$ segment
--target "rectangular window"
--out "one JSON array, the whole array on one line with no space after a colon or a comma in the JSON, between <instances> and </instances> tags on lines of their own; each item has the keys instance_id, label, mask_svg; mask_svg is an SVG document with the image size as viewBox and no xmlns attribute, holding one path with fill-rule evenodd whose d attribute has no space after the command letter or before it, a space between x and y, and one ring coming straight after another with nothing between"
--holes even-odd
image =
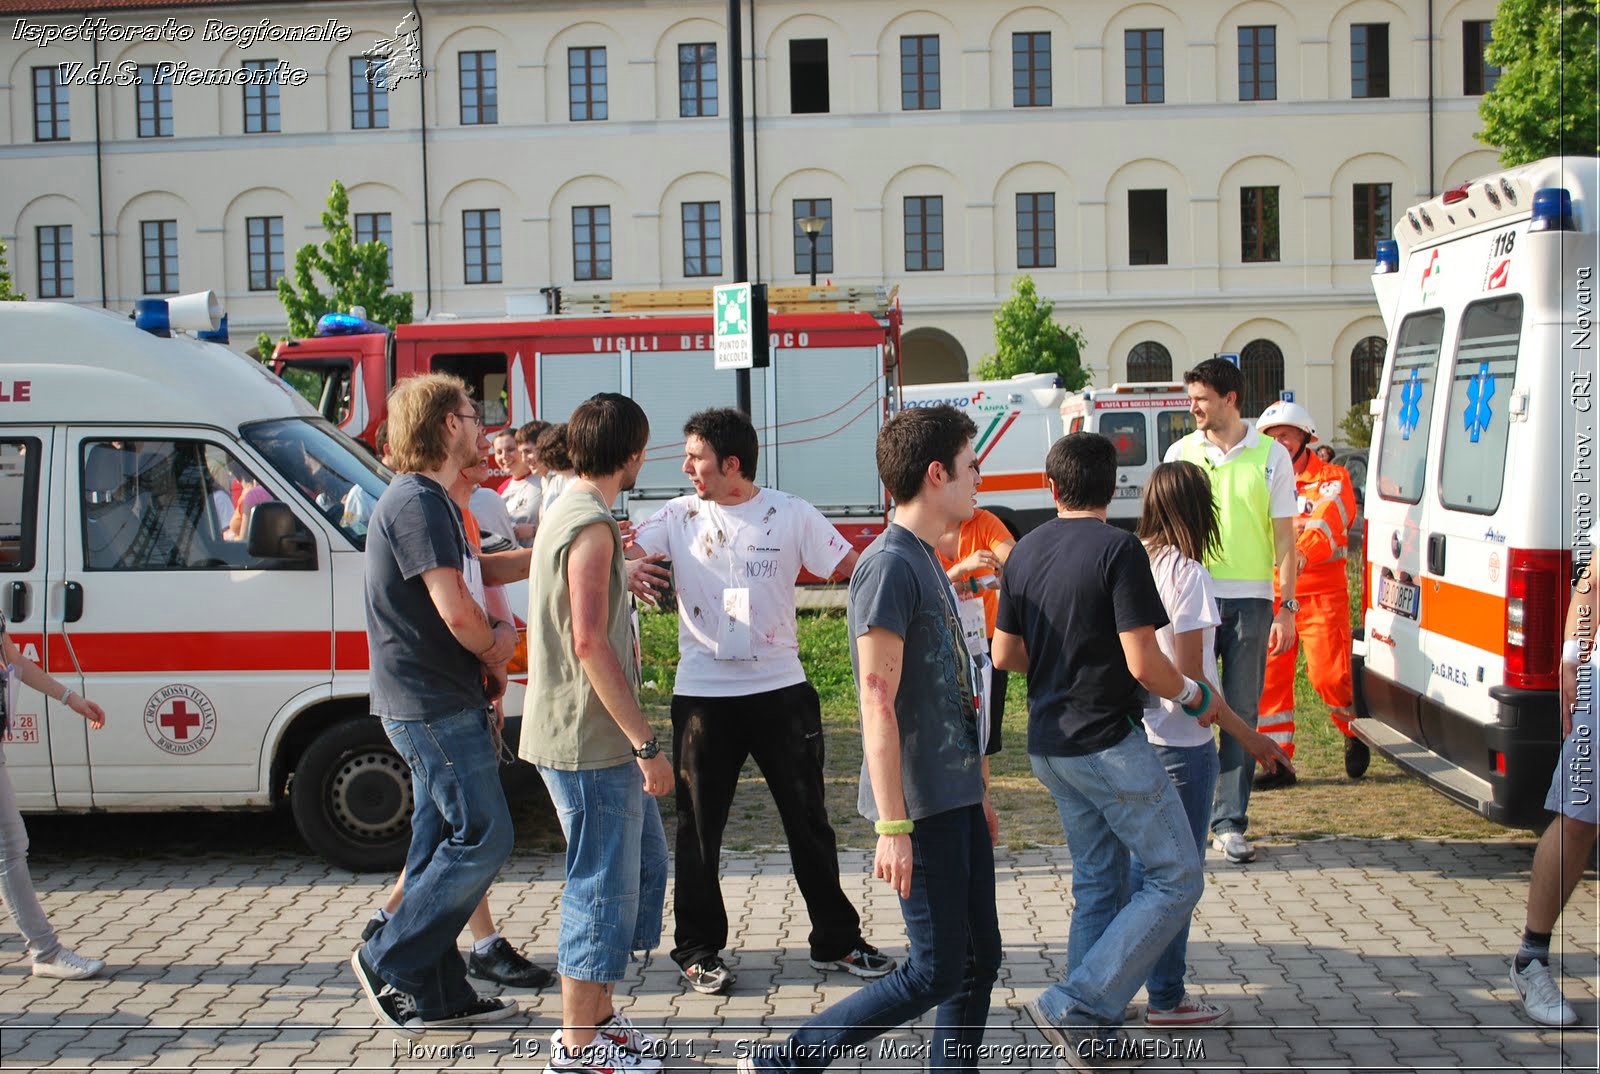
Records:
<instances>
[{"instance_id":1,"label":"rectangular window","mask_svg":"<svg viewBox=\"0 0 1600 1074\"><path fill-rule=\"evenodd\" d=\"M722 272L720 215L720 203L716 202L683 203L682 210L683 261L685 276L719 276Z\"/></svg>"},{"instance_id":2,"label":"rectangular window","mask_svg":"<svg viewBox=\"0 0 1600 1074\"><path fill-rule=\"evenodd\" d=\"M1163 189L1137 189L1128 192L1128 236L1130 265L1168 265L1167 191Z\"/></svg>"},{"instance_id":3,"label":"rectangular window","mask_svg":"<svg viewBox=\"0 0 1600 1074\"><path fill-rule=\"evenodd\" d=\"M791 114L827 114L830 109L827 39L798 39L789 41Z\"/></svg>"},{"instance_id":4,"label":"rectangular window","mask_svg":"<svg viewBox=\"0 0 1600 1074\"><path fill-rule=\"evenodd\" d=\"M136 66L137 134L139 138L173 137L173 99L170 66L166 64L149 64Z\"/></svg>"},{"instance_id":5,"label":"rectangular window","mask_svg":"<svg viewBox=\"0 0 1600 1074\"><path fill-rule=\"evenodd\" d=\"M37 559L39 491L41 476L42 445L39 439L30 437L0 440L0 572L24 572L32 570Z\"/></svg>"},{"instance_id":6,"label":"rectangular window","mask_svg":"<svg viewBox=\"0 0 1600 1074\"><path fill-rule=\"evenodd\" d=\"M1100 434L1111 440L1116 449L1116 463L1118 467L1133 466L1144 466L1148 462L1147 423L1144 412L1138 410L1131 412L1108 412L1102 417L1099 427Z\"/></svg>"},{"instance_id":7,"label":"rectangular window","mask_svg":"<svg viewBox=\"0 0 1600 1074\"><path fill-rule=\"evenodd\" d=\"M506 425L509 416L506 405L509 361L505 352L438 354L430 359L430 371L457 377L465 384L468 397L481 409L484 427L489 430Z\"/></svg>"},{"instance_id":8,"label":"rectangular window","mask_svg":"<svg viewBox=\"0 0 1600 1074\"><path fill-rule=\"evenodd\" d=\"M1511 397L1516 373L1524 303L1519 295L1482 300L1467 307L1462 317L1448 403L1449 414L1462 416L1445 423L1439 493L1440 501L1447 507L1480 514L1494 514L1501 502L1505 472L1509 423L1504 402Z\"/></svg>"},{"instance_id":9,"label":"rectangular window","mask_svg":"<svg viewBox=\"0 0 1600 1074\"><path fill-rule=\"evenodd\" d=\"M1389 31L1388 23L1373 24L1356 24L1351 27L1352 98L1387 98L1390 92Z\"/></svg>"},{"instance_id":10,"label":"rectangular window","mask_svg":"<svg viewBox=\"0 0 1600 1074\"><path fill-rule=\"evenodd\" d=\"M904 198L905 271L941 271L944 266L943 215L941 195Z\"/></svg>"},{"instance_id":11,"label":"rectangular window","mask_svg":"<svg viewBox=\"0 0 1600 1074\"><path fill-rule=\"evenodd\" d=\"M178 246L175 220L141 221L142 268L143 272L143 292L148 295L177 293L178 287Z\"/></svg>"},{"instance_id":12,"label":"rectangular window","mask_svg":"<svg viewBox=\"0 0 1600 1074\"><path fill-rule=\"evenodd\" d=\"M1403 322L1396 338L1393 365L1383 407L1381 446L1378 461L1378 492L1383 499L1415 504L1421 499L1431 431L1431 413L1434 401L1434 387L1443 334L1444 316L1441 310L1430 310L1412 314Z\"/></svg>"},{"instance_id":13,"label":"rectangular window","mask_svg":"<svg viewBox=\"0 0 1600 1074\"><path fill-rule=\"evenodd\" d=\"M384 129L389 127L389 112L388 89L382 66L373 60L362 57L350 59L352 129Z\"/></svg>"},{"instance_id":14,"label":"rectangular window","mask_svg":"<svg viewBox=\"0 0 1600 1074\"><path fill-rule=\"evenodd\" d=\"M825 274L831 273L834 268L831 199L795 199L793 203L794 227L794 274L809 277L813 272ZM806 217L816 217L822 219L822 227L815 238L815 265L812 264L812 243L799 222Z\"/></svg>"},{"instance_id":15,"label":"rectangular window","mask_svg":"<svg viewBox=\"0 0 1600 1074\"><path fill-rule=\"evenodd\" d=\"M249 286L251 290L271 290L276 288L277 282L284 274L284 242L283 217L247 217L248 266Z\"/></svg>"},{"instance_id":16,"label":"rectangular window","mask_svg":"<svg viewBox=\"0 0 1600 1074\"><path fill-rule=\"evenodd\" d=\"M492 50L479 51L462 51L459 56L460 121L462 125L490 125L498 123L497 80L497 53Z\"/></svg>"},{"instance_id":17,"label":"rectangular window","mask_svg":"<svg viewBox=\"0 0 1600 1074\"><path fill-rule=\"evenodd\" d=\"M1016 202L1018 268L1052 268L1056 266L1055 193L1018 193Z\"/></svg>"},{"instance_id":18,"label":"rectangular window","mask_svg":"<svg viewBox=\"0 0 1600 1074\"><path fill-rule=\"evenodd\" d=\"M1126 104L1164 103L1164 31L1160 29L1125 30L1125 54Z\"/></svg>"},{"instance_id":19,"label":"rectangular window","mask_svg":"<svg viewBox=\"0 0 1600 1074\"><path fill-rule=\"evenodd\" d=\"M1241 215L1241 259L1245 262L1277 262L1280 258L1279 231L1279 187L1241 187L1240 209Z\"/></svg>"},{"instance_id":20,"label":"rectangular window","mask_svg":"<svg viewBox=\"0 0 1600 1074\"><path fill-rule=\"evenodd\" d=\"M939 39L938 35L910 35L901 37L901 85L903 110L936 110L940 108L940 72Z\"/></svg>"},{"instance_id":21,"label":"rectangular window","mask_svg":"<svg viewBox=\"0 0 1600 1074\"><path fill-rule=\"evenodd\" d=\"M38 275L38 297L43 299L54 298L71 298L74 294L72 228L66 225L36 227L36 240Z\"/></svg>"},{"instance_id":22,"label":"rectangular window","mask_svg":"<svg viewBox=\"0 0 1600 1074\"><path fill-rule=\"evenodd\" d=\"M386 212L380 213L354 213L354 241L359 244L377 241L384 243L387 249L388 275L387 282L393 284L394 251L392 236L392 215Z\"/></svg>"},{"instance_id":23,"label":"rectangular window","mask_svg":"<svg viewBox=\"0 0 1600 1074\"><path fill-rule=\"evenodd\" d=\"M582 206L573 208L574 280L607 280L612 278L612 253L611 216L609 206Z\"/></svg>"},{"instance_id":24,"label":"rectangular window","mask_svg":"<svg viewBox=\"0 0 1600 1074\"><path fill-rule=\"evenodd\" d=\"M1360 260L1375 258L1376 243L1380 240L1392 237L1391 200L1391 183L1374 184L1354 184L1353 189L1353 257Z\"/></svg>"},{"instance_id":25,"label":"rectangular window","mask_svg":"<svg viewBox=\"0 0 1600 1074\"><path fill-rule=\"evenodd\" d=\"M469 284L497 284L502 282L500 210L465 210L463 214L464 258L464 283Z\"/></svg>"},{"instance_id":26,"label":"rectangular window","mask_svg":"<svg viewBox=\"0 0 1600 1074\"><path fill-rule=\"evenodd\" d=\"M1493 89L1501 73L1499 67L1490 63L1487 58L1487 48L1492 39L1492 21L1470 21L1463 22L1463 62L1464 78L1463 93L1468 96L1478 96L1486 94Z\"/></svg>"},{"instance_id":27,"label":"rectangular window","mask_svg":"<svg viewBox=\"0 0 1600 1074\"><path fill-rule=\"evenodd\" d=\"M678 71L681 117L713 117L718 115L718 98L716 45L711 43L679 45L678 50Z\"/></svg>"},{"instance_id":28,"label":"rectangular window","mask_svg":"<svg viewBox=\"0 0 1600 1074\"><path fill-rule=\"evenodd\" d=\"M1013 33L1013 107L1049 107L1052 103L1051 38L1049 32Z\"/></svg>"},{"instance_id":29,"label":"rectangular window","mask_svg":"<svg viewBox=\"0 0 1600 1074\"><path fill-rule=\"evenodd\" d=\"M281 61L275 59L243 60L242 69L249 77L243 86L244 133L267 133L280 131L280 111L279 86L273 73L281 66Z\"/></svg>"},{"instance_id":30,"label":"rectangular window","mask_svg":"<svg viewBox=\"0 0 1600 1074\"><path fill-rule=\"evenodd\" d=\"M606 49L602 47L575 47L568 49L569 65L569 119L574 122L604 120L608 118L608 94Z\"/></svg>"},{"instance_id":31,"label":"rectangular window","mask_svg":"<svg viewBox=\"0 0 1600 1074\"><path fill-rule=\"evenodd\" d=\"M63 75L58 67L32 67L34 122L34 138L35 142L64 141L70 139L68 89Z\"/></svg>"},{"instance_id":32,"label":"rectangular window","mask_svg":"<svg viewBox=\"0 0 1600 1074\"><path fill-rule=\"evenodd\" d=\"M1276 100L1275 26L1241 26L1238 30L1239 97L1240 101Z\"/></svg>"}]
</instances>

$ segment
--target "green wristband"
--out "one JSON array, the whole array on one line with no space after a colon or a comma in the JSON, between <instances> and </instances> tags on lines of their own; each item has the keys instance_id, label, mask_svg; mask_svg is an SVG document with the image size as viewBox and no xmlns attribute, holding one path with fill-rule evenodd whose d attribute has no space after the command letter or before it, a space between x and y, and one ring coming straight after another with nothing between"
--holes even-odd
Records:
<instances>
[{"instance_id":1,"label":"green wristband","mask_svg":"<svg viewBox=\"0 0 1600 1074\"><path fill-rule=\"evenodd\" d=\"M914 824L912 820L905 819L903 820L879 820L875 822L875 830L878 835L908 835L913 832Z\"/></svg>"}]
</instances>

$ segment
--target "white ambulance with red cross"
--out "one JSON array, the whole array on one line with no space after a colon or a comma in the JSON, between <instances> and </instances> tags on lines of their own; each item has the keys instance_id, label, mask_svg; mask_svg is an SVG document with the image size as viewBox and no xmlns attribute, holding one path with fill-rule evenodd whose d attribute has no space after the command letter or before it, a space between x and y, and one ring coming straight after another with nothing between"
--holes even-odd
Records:
<instances>
[{"instance_id":1,"label":"white ambulance with red cross","mask_svg":"<svg viewBox=\"0 0 1600 1074\"><path fill-rule=\"evenodd\" d=\"M1112 524L1131 529L1136 526L1140 513L1143 488L1171 445L1195 428L1185 387L1181 382L1131 382L1114 384L1109 388L1088 388L1068 396L1060 408L1065 433L1084 431L1099 433L1111 440L1117 451L1117 484L1107 517Z\"/></svg>"},{"instance_id":2,"label":"white ambulance with red cross","mask_svg":"<svg viewBox=\"0 0 1600 1074\"><path fill-rule=\"evenodd\" d=\"M1562 738L1557 693L1563 625L1575 564L1586 558L1595 505L1594 304L1600 173L1593 157L1546 160L1476 179L1408 210L1397 221L1394 240L1381 243L1372 280L1390 333L1367 476L1362 631L1355 644L1356 735L1443 793L1495 821L1538 826Z\"/></svg>"},{"instance_id":3,"label":"white ambulance with red cross","mask_svg":"<svg viewBox=\"0 0 1600 1074\"><path fill-rule=\"evenodd\" d=\"M309 845L332 861L354 868L394 868L409 845L410 776L369 711L363 597L365 522L389 475L262 365L217 343L157 334L193 301L141 302L140 327L121 315L63 304L0 302L0 604L18 645L62 682L104 705L109 720L97 733L65 708L26 688L5 743L6 763L23 811L266 809L287 803ZM214 300L201 302L200 326L215 322Z\"/></svg>"}]
</instances>

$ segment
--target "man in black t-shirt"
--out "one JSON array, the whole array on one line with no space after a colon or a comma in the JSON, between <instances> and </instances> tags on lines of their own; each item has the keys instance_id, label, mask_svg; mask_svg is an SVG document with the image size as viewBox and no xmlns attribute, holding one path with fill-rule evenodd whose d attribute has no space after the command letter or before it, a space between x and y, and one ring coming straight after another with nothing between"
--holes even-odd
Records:
<instances>
[{"instance_id":1,"label":"man in black t-shirt","mask_svg":"<svg viewBox=\"0 0 1600 1074\"><path fill-rule=\"evenodd\" d=\"M1068 946L1068 975L1024 1007L1035 1023L1075 1069L1090 1070L1128 1046L1118 1029L1124 1010L1166 946L1186 922L1203 889L1201 861L1177 791L1140 725L1146 689L1184 704L1207 727L1219 707L1206 688L1183 676L1159 650L1155 631L1168 622L1143 548L1135 536L1106 524L1106 510L1115 488L1116 452L1110 440L1093 433L1074 433L1055 442L1045 462L1059 516L1023 537L1010 554L1001 584L994 654L997 668L1028 673L1028 749L1034 772L1057 801L1073 861L1074 909ZM1130 854L1137 855L1145 869L1142 886L1127 899Z\"/></svg>"}]
</instances>

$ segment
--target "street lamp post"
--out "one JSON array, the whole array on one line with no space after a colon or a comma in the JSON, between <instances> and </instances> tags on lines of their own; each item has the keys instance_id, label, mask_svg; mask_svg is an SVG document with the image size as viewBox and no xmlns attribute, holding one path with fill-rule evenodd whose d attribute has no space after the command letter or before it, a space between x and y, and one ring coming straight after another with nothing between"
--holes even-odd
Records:
<instances>
[{"instance_id":1,"label":"street lamp post","mask_svg":"<svg viewBox=\"0 0 1600 1074\"><path fill-rule=\"evenodd\" d=\"M817 280L817 263L816 258L818 237L827 223L823 217L813 215L799 218L798 225L809 241L810 285L815 288Z\"/></svg>"}]
</instances>

